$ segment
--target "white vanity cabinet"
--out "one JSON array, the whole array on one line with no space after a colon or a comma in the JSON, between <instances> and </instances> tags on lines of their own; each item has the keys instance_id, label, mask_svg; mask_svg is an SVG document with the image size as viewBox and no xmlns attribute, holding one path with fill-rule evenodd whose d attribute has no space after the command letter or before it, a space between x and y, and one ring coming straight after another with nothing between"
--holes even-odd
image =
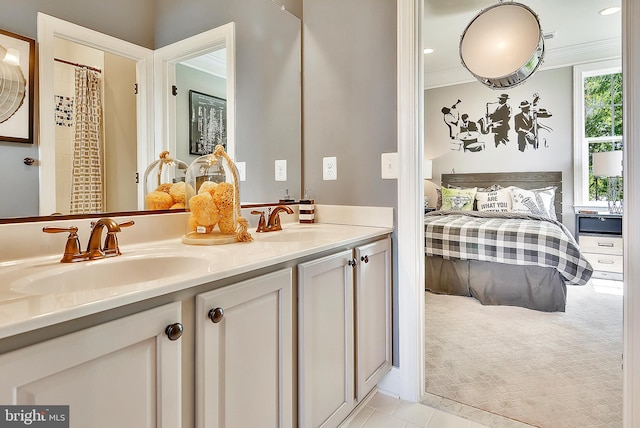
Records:
<instances>
[{"instance_id":1,"label":"white vanity cabinet","mask_svg":"<svg viewBox=\"0 0 640 428\"><path fill-rule=\"evenodd\" d=\"M115 427L179 427L181 423L181 323L181 303L171 303L0 355L0 403L24 405L70 405L70 427L110 428ZM169 340L167 327L175 340Z\"/></svg>"},{"instance_id":2,"label":"white vanity cabinet","mask_svg":"<svg viewBox=\"0 0 640 428\"><path fill-rule=\"evenodd\" d=\"M300 428L337 427L355 407L375 386L380 379L391 368L391 255L390 238L379 241L298 265L298 305L299 423Z\"/></svg>"},{"instance_id":3,"label":"white vanity cabinet","mask_svg":"<svg viewBox=\"0 0 640 428\"><path fill-rule=\"evenodd\" d=\"M196 296L196 427L201 428L234 428L238 427L283 428L293 428L293 341L292 270L288 268L205 293Z\"/></svg>"},{"instance_id":4,"label":"white vanity cabinet","mask_svg":"<svg viewBox=\"0 0 640 428\"><path fill-rule=\"evenodd\" d=\"M356 289L355 293L356 307L356 401L360 401L372 390L391 367L392 351L392 311L391 280L391 245L390 238L355 248L357 264L356 271Z\"/></svg>"}]
</instances>

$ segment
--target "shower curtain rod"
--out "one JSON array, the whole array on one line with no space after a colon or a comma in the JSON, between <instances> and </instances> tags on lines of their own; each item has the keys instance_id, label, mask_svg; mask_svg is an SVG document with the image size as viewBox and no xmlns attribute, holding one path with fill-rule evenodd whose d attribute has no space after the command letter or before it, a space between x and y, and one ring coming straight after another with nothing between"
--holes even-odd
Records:
<instances>
[{"instance_id":1,"label":"shower curtain rod","mask_svg":"<svg viewBox=\"0 0 640 428\"><path fill-rule=\"evenodd\" d=\"M75 63L65 60L57 58L54 58L54 60L63 63L77 67L80 67L85 68L102 74L102 70L89 66L77 63Z\"/></svg>"}]
</instances>

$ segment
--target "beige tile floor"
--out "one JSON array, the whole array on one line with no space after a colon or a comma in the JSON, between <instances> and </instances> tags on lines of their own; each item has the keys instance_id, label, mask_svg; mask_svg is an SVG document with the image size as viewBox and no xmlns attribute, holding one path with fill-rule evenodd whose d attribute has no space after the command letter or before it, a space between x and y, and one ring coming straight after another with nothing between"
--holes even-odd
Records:
<instances>
[{"instance_id":1,"label":"beige tile floor","mask_svg":"<svg viewBox=\"0 0 640 428\"><path fill-rule=\"evenodd\" d=\"M487 428L485 426L422 404L409 402L393 398L376 391L374 396L351 418L340 428Z\"/></svg>"}]
</instances>

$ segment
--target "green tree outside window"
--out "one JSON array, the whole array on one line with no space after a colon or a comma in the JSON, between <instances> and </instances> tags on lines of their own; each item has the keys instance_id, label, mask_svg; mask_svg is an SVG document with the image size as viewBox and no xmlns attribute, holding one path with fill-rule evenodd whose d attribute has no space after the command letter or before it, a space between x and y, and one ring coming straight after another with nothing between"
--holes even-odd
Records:
<instances>
[{"instance_id":1,"label":"green tree outside window","mask_svg":"<svg viewBox=\"0 0 640 428\"><path fill-rule=\"evenodd\" d=\"M622 103L622 73L609 74L592 76L584 79L585 135L588 143L589 161L589 201L607 201L607 194L608 178L593 176L592 153L597 152L602 152L614 150L621 150L623 146L622 134L623 130ZM621 201L623 184L620 178L619 183L619 193L618 197Z\"/></svg>"}]
</instances>

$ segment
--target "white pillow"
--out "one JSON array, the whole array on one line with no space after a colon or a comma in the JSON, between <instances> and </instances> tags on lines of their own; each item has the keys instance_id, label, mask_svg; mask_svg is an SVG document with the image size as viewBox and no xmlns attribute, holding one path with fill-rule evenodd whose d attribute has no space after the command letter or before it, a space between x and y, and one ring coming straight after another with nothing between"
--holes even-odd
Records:
<instances>
[{"instance_id":1,"label":"white pillow","mask_svg":"<svg viewBox=\"0 0 640 428\"><path fill-rule=\"evenodd\" d=\"M512 200L510 188L500 189L486 192L478 191L476 194L476 202L477 210L483 212L508 212L512 211Z\"/></svg>"},{"instance_id":2,"label":"white pillow","mask_svg":"<svg viewBox=\"0 0 640 428\"><path fill-rule=\"evenodd\" d=\"M515 187L511 188L512 207L512 211L517 213L534 214L543 216L557 221L555 209L555 185L547 188L527 190Z\"/></svg>"}]
</instances>

